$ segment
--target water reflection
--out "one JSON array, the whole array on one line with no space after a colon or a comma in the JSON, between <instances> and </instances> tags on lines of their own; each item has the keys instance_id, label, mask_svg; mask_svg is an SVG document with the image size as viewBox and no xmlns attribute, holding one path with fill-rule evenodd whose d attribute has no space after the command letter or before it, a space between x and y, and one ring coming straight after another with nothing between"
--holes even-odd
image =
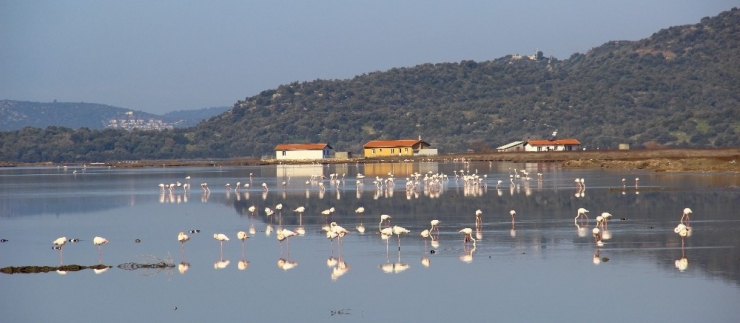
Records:
<instances>
[{"instance_id":1,"label":"water reflection","mask_svg":"<svg viewBox=\"0 0 740 323\"><path fill-rule=\"evenodd\" d=\"M363 165L318 166L313 182L305 176L272 174L274 167L143 170L113 170L107 175L90 168L73 179L71 174L60 174L50 186L46 177L35 180L0 177L3 204L0 233L11 242L2 245L0 261L6 264L55 263L58 251L60 264L91 261L92 244L66 245L50 252L48 242L61 233L92 237L99 232L115 240L106 250L106 261L124 262L132 255L173 250L181 243L181 262L171 262L183 276L164 280L165 289L137 288L160 299L153 306L171 302L172 290L192 289L200 295L207 293L202 282L247 287L236 275L249 267L250 287L270 292L269 286L289 286L299 283L316 292L336 295L335 287L326 287L334 280L359 301L372 303L372 297L359 292L375 274L407 272L397 284L404 288L418 288L420 293L434 293L422 282L431 278L441 282L455 281L461 272L482 284L476 298L505 301L489 291L504 287L516 294L517 287L495 278L501 270L520 282L545 267L550 278L536 292L571 289L561 283L578 271L584 280L599 279L621 295L646 286L658 294L670 294L685 283L735 296L740 273L737 263L726 259L737 250L738 224L733 212L739 206L734 179L715 180L702 175L641 174L640 195L632 194L631 180L619 187L621 178L634 178L637 173L571 170L539 165L516 166L516 172L498 164L454 163L440 163L432 173L414 170L403 176L378 173L367 179L383 182L380 190L358 177ZM111 274L74 281L82 292L139 282L139 275ZM203 190L203 203L194 203L177 183L188 172L199 181L212 183L213 190ZM278 252L271 232L290 229L302 238L280 242L279 269L302 268L278 281L269 278L278 273L272 265ZM216 260L210 236L213 232L236 232L242 228L248 233L250 245L220 242L220 257ZM638 296L641 304L626 304L618 300L607 300L616 306L644 304L641 311L650 320L661 319L648 309L666 313L671 304ZM3 274L8 290L34 290L33 280ZM202 240L192 232L189 240L174 242L174 235L185 226L201 228L210 235ZM684 215L677 224L677 200L708 216L692 221ZM319 229L328 222L340 222L360 234L345 234L343 243L328 223L326 232ZM573 196L574 177L589 180L588 195ZM532 302L551 302L564 311L575 309L568 303L551 297L533 296ZM400 251L431 269L409 271ZM232 186L254 171L257 186ZM718 312L731 310L719 302L701 304ZM588 214L577 209L599 211L595 227L591 227ZM589 256L600 266L596 272L583 270ZM404 304L417 313L428 306L420 301ZM173 193L157 188L158 183L175 183ZM511 176L511 184L494 189L492 184ZM401 237L393 232L394 225L414 233ZM388 242L396 234L398 249L391 255ZM191 296L182 296L177 305L199 301ZM43 280L44 288L61 288L58 282ZM34 243L30 228L39 229L41 241ZM437 295L455 295L443 283ZM189 270L191 264L199 268L213 264L217 270ZM379 319L380 314L364 308L368 319ZM583 305L587 297L572 293L573 300ZM213 302L213 306L231 316L235 312ZM324 234L330 241L330 256L325 255ZM2 311L16 317L19 311L7 306ZM78 310L80 305L61 299L60 303ZM456 298L442 296L441 300L459 306ZM629 275L605 275L607 270L618 270ZM298 295L284 295L285 301L298 302ZM314 299L307 304L325 306L325 300ZM520 313L519 320L543 320ZM124 291L121 302L137 297ZM615 210L613 219L604 216L603 210ZM273 193L262 192L261 183L265 182ZM281 209L300 211L282 217ZM258 306L267 308L272 304L258 299ZM344 301L331 300L331 306L344 306ZM470 311L481 318L486 314L475 308ZM716 180L725 185L720 188L707 184ZM69 283L74 273L57 280ZM527 177L538 172L536 185ZM616 260L605 267L605 255ZM222 257L236 253L241 246L241 257ZM324 216L321 211L333 208L337 211ZM293 244L295 259L291 258L288 244ZM505 212L515 209L517 214L507 218ZM250 200L250 192L265 196ZM382 258L382 242L386 243L386 257ZM357 198L340 198L355 191ZM573 211L576 236L570 225ZM692 275L674 275L691 269ZM399 309L389 308L393 315L403 312ZM239 260L231 269L229 259ZM134 245L133 238L145 241ZM439 320L455 320L441 315ZM373 228L379 216L378 231ZM681 238L681 253L676 252Z\"/></svg>"}]
</instances>

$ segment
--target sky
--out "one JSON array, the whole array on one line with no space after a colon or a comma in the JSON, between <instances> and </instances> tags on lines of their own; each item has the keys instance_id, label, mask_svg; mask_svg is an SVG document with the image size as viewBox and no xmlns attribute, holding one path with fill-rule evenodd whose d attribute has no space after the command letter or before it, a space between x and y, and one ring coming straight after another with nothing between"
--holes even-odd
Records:
<instances>
[{"instance_id":1,"label":"sky","mask_svg":"<svg viewBox=\"0 0 740 323\"><path fill-rule=\"evenodd\" d=\"M0 5L0 99L42 102L81 102L96 103L159 114L177 110L189 110L220 106L231 106L238 101L284 84L322 79L349 79L360 74L428 63L459 62L463 60L488 61L510 54L532 54L537 50L562 60L612 40L639 40L671 26L699 23L701 19L740 6L740 0L591 0L526 1L473 0L469 1L401 0L251 1L121 0L1 0Z\"/></svg>"}]
</instances>

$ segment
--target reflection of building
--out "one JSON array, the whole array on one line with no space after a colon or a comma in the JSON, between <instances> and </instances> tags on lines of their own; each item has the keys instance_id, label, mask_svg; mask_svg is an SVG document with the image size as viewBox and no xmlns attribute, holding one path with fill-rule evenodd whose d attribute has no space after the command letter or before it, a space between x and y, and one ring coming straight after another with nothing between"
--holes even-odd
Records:
<instances>
[{"instance_id":1,"label":"reflection of building","mask_svg":"<svg viewBox=\"0 0 740 323\"><path fill-rule=\"evenodd\" d=\"M580 144L579 140L573 139L554 139L552 140L528 140L524 147L525 151L568 151L579 150Z\"/></svg>"},{"instance_id":2,"label":"reflection of building","mask_svg":"<svg viewBox=\"0 0 740 323\"><path fill-rule=\"evenodd\" d=\"M276 176L279 178L285 178L289 177L293 178L310 177L313 175L323 175L324 167L321 165L276 165Z\"/></svg>"},{"instance_id":3,"label":"reflection of building","mask_svg":"<svg viewBox=\"0 0 740 323\"><path fill-rule=\"evenodd\" d=\"M280 144L275 147L276 155L276 159L281 160L308 160L329 158L332 147L325 143L311 143L307 144Z\"/></svg>"},{"instance_id":4,"label":"reflection of building","mask_svg":"<svg viewBox=\"0 0 740 323\"><path fill-rule=\"evenodd\" d=\"M426 154L427 155L436 154L436 150L427 149L430 145L430 144L420 139L413 139L411 140L376 140L368 142L363 146L364 150L364 157L371 157L394 156L410 156Z\"/></svg>"},{"instance_id":5,"label":"reflection of building","mask_svg":"<svg viewBox=\"0 0 740 323\"><path fill-rule=\"evenodd\" d=\"M429 172L436 173L438 172L438 163L366 163L364 166L364 175L370 177L380 176L381 177L386 177L391 174L398 178L403 177L407 177L417 172L423 175L424 174Z\"/></svg>"},{"instance_id":6,"label":"reflection of building","mask_svg":"<svg viewBox=\"0 0 740 323\"><path fill-rule=\"evenodd\" d=\"M526 142L522 141L515 141L510 143L496 148L498 153L499 152L508 152L519 151L523 151L525 146Z\"/></svg>"}]
</instances>

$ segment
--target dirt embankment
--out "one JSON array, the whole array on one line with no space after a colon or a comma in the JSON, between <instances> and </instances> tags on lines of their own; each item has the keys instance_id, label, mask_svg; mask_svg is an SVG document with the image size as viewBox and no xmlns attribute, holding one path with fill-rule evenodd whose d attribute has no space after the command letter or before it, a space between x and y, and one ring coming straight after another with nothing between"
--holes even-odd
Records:
<instances>
[{"instance_id":1,"label":"dirt embankment","mask_svg":"<svg viewBox=\"0 0 740 323\"><path fill-rule=\"evenodd\" d=\"M602 168L625 169L641 169L659 171L697 171L740 172L740 148L724 148L722 149L670 149L614 150L610 151L600 150L586 151L534 152L481 153L459 154L448 154L433 156L403 157L356 158L348 159L330 159L320 160L322 164L433 161L441 162L464 159L472 161L504 161L522 163L541 163L546 162L561 163L562 167L573 168ZM197 160L168 160L124 161L90 164L92 166L127 167L168 167L191 166L251 166L281 164L312 164L318 161L302 161L294 160L290 161L270 159L264 160L256 158L233 158L231 159ZM13 164L0 162L0 167L27 166L58 166L51 163L29 164Z\"/></svg>"}]
</instances>

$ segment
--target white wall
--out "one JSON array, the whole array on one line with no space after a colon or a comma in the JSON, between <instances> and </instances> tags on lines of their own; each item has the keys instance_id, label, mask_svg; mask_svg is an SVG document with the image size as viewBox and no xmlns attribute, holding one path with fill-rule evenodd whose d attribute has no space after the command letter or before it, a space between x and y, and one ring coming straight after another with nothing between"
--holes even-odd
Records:
<instances>
[{"instance_id":1,"label":"white wall","mask_svg":"<svg viewBox=\"0 0 740 323\"><path fill-rule=\"evenodd\" d=\"M323 150L286 150L284 151L280 150L276 151L276 159L281 160L305 160L322 159L328 156L328 149ZM285 153L285 155L282 154Z\"/></svg>"}]
</instances>

